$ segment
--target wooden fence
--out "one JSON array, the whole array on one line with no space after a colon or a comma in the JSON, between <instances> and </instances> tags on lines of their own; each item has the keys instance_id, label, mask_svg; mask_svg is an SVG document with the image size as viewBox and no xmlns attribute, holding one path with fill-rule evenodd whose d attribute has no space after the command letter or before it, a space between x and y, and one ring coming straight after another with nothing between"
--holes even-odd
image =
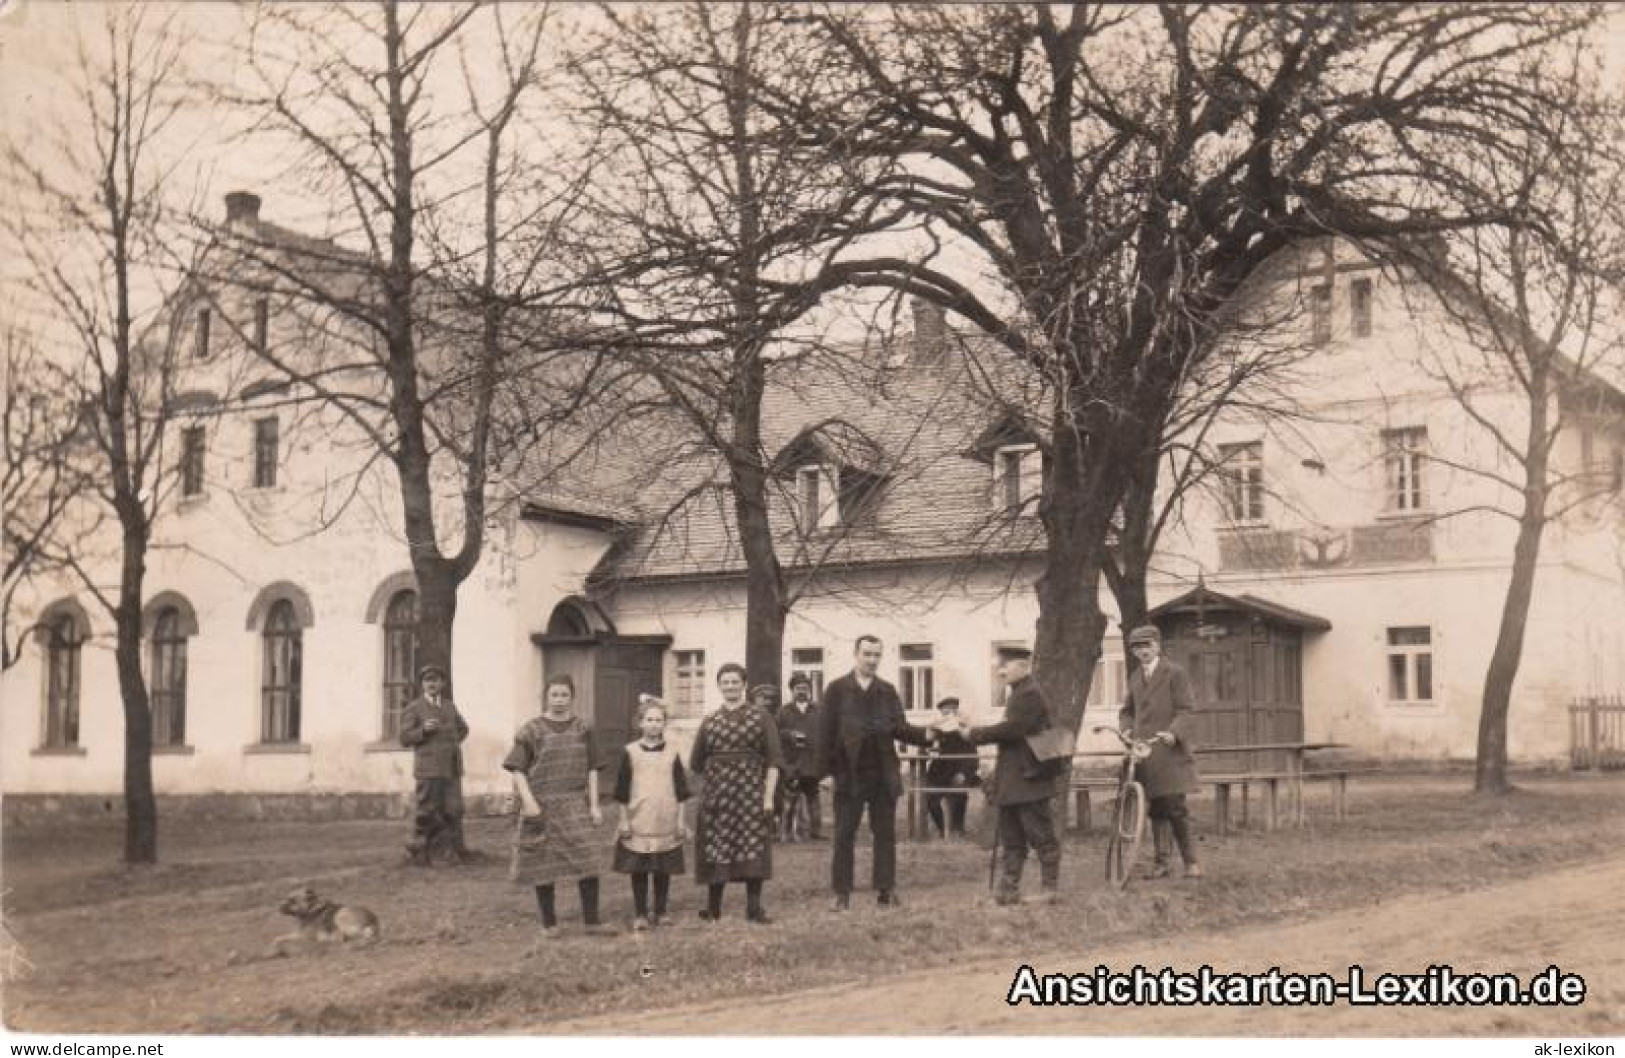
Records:
<instances>
[{"instance_id":1,"label":"wooden fence","mask_svg":"<svg viewBox=\"0 0 1625 1058\"><path fill-rule=\"evenodd\" d=\"M1574 769L1599 769L1604 770L1625 769L1625 696L1613 695L1578 698L1570 705L1571 765Z\"/></svg>"}]
</instances>

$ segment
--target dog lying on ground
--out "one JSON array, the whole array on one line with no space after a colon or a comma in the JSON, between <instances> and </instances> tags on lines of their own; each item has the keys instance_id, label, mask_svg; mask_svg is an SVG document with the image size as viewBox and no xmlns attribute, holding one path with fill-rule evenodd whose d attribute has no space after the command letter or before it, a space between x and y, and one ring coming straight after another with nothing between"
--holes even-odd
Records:
<instances>
[{"instance_id":1,"label":"dog lying on ground","mask_svg":"<svg viewBox=\"0 0 1625 1058\"><path fill-rule=\"evenodd\" d=\"M378 941L381 935L379 920L373 912L365 908L344 906L323 898L309 885L294 889L281 904L279 910L297 920L299 929L274 940L272 948L272 955L286 955L293 951L307 951L321 944L354 942L369 945Z\"/></svg>"}]
</instances>

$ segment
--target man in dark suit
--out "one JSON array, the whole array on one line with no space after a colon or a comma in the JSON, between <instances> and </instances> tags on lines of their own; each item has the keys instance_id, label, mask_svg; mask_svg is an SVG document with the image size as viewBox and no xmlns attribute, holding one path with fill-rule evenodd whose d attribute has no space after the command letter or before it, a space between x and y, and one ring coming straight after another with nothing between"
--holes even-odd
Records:
<instances>
[{"instance_id":1,"label":"man in dark suit","mask_svg":"<svg viewBox=\"0 0 1625 1058\"><path fill-rule=\"evenodd\" d=\"M821 706L813 702L811 681L805 674L797 673L789 682L792 699L779 709L777 718L784 761L779 790L781 797L780 813L783 840L792 841L796 839L799 804L805 799L807 828L800 836L818 840L822 838L822 826L819 789L820 780L818 742L819 725L822 714Z\"/></svg>"},{"instance_id":2,"label":"man in dark suit","mask_svg":"<svg viewBox=\"0 0 1625 1058\"><path fill-rule=\"evenodd\" d=\"M971 744L996 744L998 748L995 770L988 788L989 802L997 807L998 846L1003 849L1002 868L993 897L1001 907L1018 903L1021 878L1029 848L1037 855L1041 871L1040 902L1051 903L1057 900L1061 849L1053 822L1051 801L1055 794L1055 780L1064 768L1064 762L1040 763L1026 740L1049 726L1052 719L1042 691L1032 675L1032 652L1023 646L998 647L999 674L1007 687L1005 719L997 724L969 729L965 734Z\"/></svg>"},{"instance_id":3,"label":"man in dark suit","mask_svg":"<svg viewBox=\"0 0 1625 1058\"><path fill-rule=\"evenodd\" d=\"M407 704L401 715L400 743L414 750L415 805L413 837L407 847L410 863L425 865L431 860L433 846L444 836L450 842L453 854L460 860L472 858L463 838L462 757L460 745L470 730L446 692L447 676L440 666L424 666L419 676L423 694Z\"/></svg>"},{"instance_id":4,"label":"man in dark suit","mask_svg":"<svg viewBox=\"0 0 1625 1058\"><path fill-rule=\"evenodd\" d=\"M1161 636L1158 629L1150 625L1134 628L1130 634L1130 649L1138 664L1129 680L1127 696L1119 717L1119 727L1133 739L1152 742L1152 754L1138 766L1138 776L1148 797L1154 849L1151 877L1169 876L1170 845L1177 842L1186 877L1197 878L1203 875L1190 829L1185 796L1196 788L1196 771L1190 743L1193 728L1195 703L1188 674L1178 665L1161 657Z\"/></svg>"},{"instance_id":5,"label":"man in dark suit","mask_svg":"<svg viewBox=\"0 0 1625 1058\"><path fill-rule=\"evenodd\" d=\"M835 833L832 863L833 911L850 909L856 832L866 810L873 836L873 881L879 907L896 906L896 802L903 789L895 741L927 746L936 732L907 723L897 689L876 674L884 650L880 638L867 634L857 638L853 671L831 682L825 690L818 748L822 759L821 772L834 780Z\"/></svg>"}]
</instances>

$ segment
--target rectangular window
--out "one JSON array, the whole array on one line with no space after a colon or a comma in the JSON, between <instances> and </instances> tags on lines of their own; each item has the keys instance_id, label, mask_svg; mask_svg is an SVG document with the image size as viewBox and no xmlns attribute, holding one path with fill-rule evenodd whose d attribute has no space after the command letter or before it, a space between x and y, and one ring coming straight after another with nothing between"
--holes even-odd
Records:
<instances>
[{"instance_id":1,"label":"rectangular window","mask_svg":"<svg viewBox=\"0 0 1625 1058\"><path fill-rule=\"evenodd\" d=\"M994 452L993 507L1012 512L1020 511L1036 515L1036 507L1030 506L1040 496L1042 489L1042 454L1035 444L1003 446Z\"/></svg>"},{"instance_id":2,"label":"rectangular window","mask_svg":"<svg viewBox=\"0 0 1625 1058\"><path fill-rule=\"evenodd\" d=\"M1233 522L1259 522L1265 519L1262 455L1262 441L1220 445L1218 449L1225 518Z\"/></svg>"},{"instance_id":3,"label":"rectangular window","mask_svg":"<svg viewBox=\"0 0 1625 1058\"><path fill-rule=\"evenodd\" d=\"M1434 700L1433 655L1430 626L1411 626L1387 628L1387 697L1390 704L1432 704Z\"/></svg>"},{"instance_id":4,"label":"rectangular window","mask_svg":"<svg viewBox=\"0 0 1625 1058\"><path fill-rule=\"evenodd\" d=\"M797 497L798 517L803 533L822 528L831 528L838 525L840 513L836 491L828 469L820 466L802 467L797 472Z\"/></svg>"},{"instance_id":5,"label":"rectangular window","mask_svg":"<svg viewBox=\"0 0 1625 1058\"><path fill-rule=\"evenodd\" d=\"M804 676L811 682L814 701L821 701L824 684L824 651L820 648L792 648L791 653L790 676Z\"/></svg>"},{"instance_id":6,"label":"rectangular window","mask_svg":"<svg viewBox=\"0 0 1625 1058\"><path fill-rule=\"evenodd\" d=\"M1368 277L1352 280L1350 287L1351 330L1355 337L1369 337L1372 332L1372 282Z\"/></svg>"},{"instance_id":7,"label":"rectangular window","mask_svg":"<svg viewBox=\"0 0 1625 1058\"><path fill-rule=\"evenodd\" d=\"M1425 486L1425 470L1427 446L1427 428L1406 428L1382 431L1386 485L1386 509L1391 512L1424 510L1427 506L1428 499Z\"/></svg>"},{"instance_id":8,"label":"rectangular window","mask_svg":"<svg viewBox=\"0 0 1625 1058\"><path fill-rule=\"evenodd\" d=\"M254 424L254 488L270 488L276 486L279 449L279 420L273 417L256 420Z\"/></svg>"},{"instance_id":9,"label":"rectangular window","mask_svg":"<svg viewBox=\"0 0 1625 1058\"><path fill-rule=\"evenodd\" d=\"M905 711L932 709L935 703L934 693L933 648L930 644L902 644L899 649L899 689Z\"/></svg>"},{"instance_id":10,"label":"rectangular window","mask_svg":"<svg viewBox=\"0 0 1625 1058\"><path fill-rule=\"evenodd\" d=\"M1324 345L1330 343L1332 336L1332 286L1328 283L1323 283L1310 288L1311 340L1314 345Z\"/></svg>"},{"instance_id":11,"label":"rectangular window","mask_svg":"<svg viewBox=\"0 0 1625 1058\"><path fill-rule=\"evenodd\" d=\"M673 718L697 718L704 715L706 682L705 654L703 650L674 651L674 676L671 703Z\"/></svg>"},{"instance_id":12,"label":"rectangular window","mask_svg":"<svg viewBox=\"0 0 1625 1058\"><path fill-rule=\"evenodd\" d=\"M210 352L210 336L211 314L210 309L205 307L198 311L194 337L194 354L196 359L201 360L208 359Z\"/></svg>"},{"instance_id":13,"label":"rectangular window","mask_svg":"<svg viewBox=\"0 0 1625 1058\"><path fill-rule=\"evenodd\" d=\"M267 297L258 297L254 304L253 337L255 351L261 354L268 352L268 334L269 302Z\"/></svg>"},{"instance_id":14,"label":"rectangular window","mask_svg":"<svg viewBox=\"0 0 1625 1058\"><path fill-rule=\"evenodd\" d=\"M1104 708L1119 709L1124 701L1125 679L1125 660L1117 657L1102 657L1096 664L1086 705L1089 709Z\"/></svg>"},{"instance_id":15,"label":"rectangular window","mask_svg":"<svg viewBox=\"0 0 1625 1058\"><path fill-rule=\"evenodd\" d=\"M203 491L206 436L204 426L190 426L182 430L182 448L180 470L183 496L191 496L200 495Z\"/></svg>"}]
</instances>

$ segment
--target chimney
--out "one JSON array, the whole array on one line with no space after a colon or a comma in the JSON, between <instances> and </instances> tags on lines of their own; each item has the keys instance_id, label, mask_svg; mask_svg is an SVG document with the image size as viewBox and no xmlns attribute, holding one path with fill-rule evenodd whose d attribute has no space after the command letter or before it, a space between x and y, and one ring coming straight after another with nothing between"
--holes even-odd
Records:
<instances>
[{"instance_id":1,"label":"chimney","mask_svg":"<svg viewBox=\"0 0 1625 1058\"><path fill-rule=\"evenodd\" d=\"M947 340L947 328L944 308L926 299L917 296L911 299L911 308L914 320L912 359L917 362L939 362L946 352Z\"/></svg>"},{"instance_id":2,"label":"chimney","mask_svg":"<svg viewBox=\"0 0 1625 1058\"><path fill-rule=\"evenodd\" d=\"M252 224L257 223L261 200L259 196L245 191L233 191L224 196L226 208L226 220L228 224L245 223Z\"/></svg>"}]
</instances>

